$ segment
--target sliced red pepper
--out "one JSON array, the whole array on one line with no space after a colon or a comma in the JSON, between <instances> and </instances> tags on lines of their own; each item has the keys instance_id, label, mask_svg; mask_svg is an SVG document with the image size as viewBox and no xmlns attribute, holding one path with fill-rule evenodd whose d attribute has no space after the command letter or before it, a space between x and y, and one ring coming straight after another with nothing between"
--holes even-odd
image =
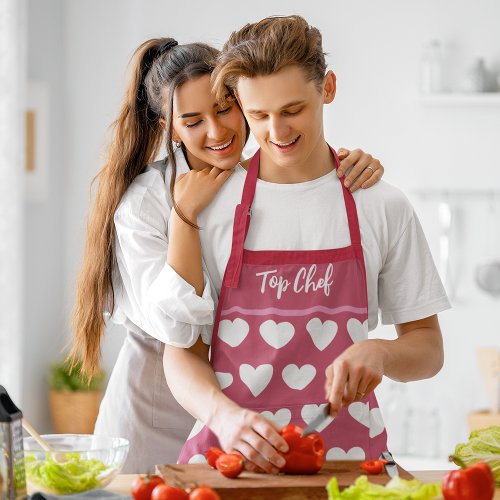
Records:
<instances>
[{"instance_id":1,"label":"sliced red pepper","mask_svg":"<svg viewBox=\"0 0 500 500\"><path fill-rule=\"evenodd\" d=\"M384 467L387 462L388 461L381 459L377 459L379 460L368 460L361 462L360 466L366 473L374 475L376 474L380 474L384 469Z\"/></svg>"},{"instance_id":2,"label":"sliced red pepper","mask_svg":"<svg viewBox=\"0 0 500 500\"><path fill-rule=\"evenodd\" d=\"M284 427L280 432L281 436L285 439L289 447L289 451L282 454L286 461L284 466L279 470L287 474L315 474L320 470L325 461L325 446L323 440L317 431L302 437L303 428L291 424Z\"/></svg>"},{"instance_id":3,"label":"sliced red pepper","mask_svg":"<svg viewBox=\"0 0 500 500\"><path fill-rule=\"evenodd\" d=\"M489 500L493 499L495 492L495 480L489 465L483 462L480 462L465 468L448 472L444 477L442 483L442 492L445 500ZM461 461L454 458L455 464Z\"/></svg>"}]
</instances>

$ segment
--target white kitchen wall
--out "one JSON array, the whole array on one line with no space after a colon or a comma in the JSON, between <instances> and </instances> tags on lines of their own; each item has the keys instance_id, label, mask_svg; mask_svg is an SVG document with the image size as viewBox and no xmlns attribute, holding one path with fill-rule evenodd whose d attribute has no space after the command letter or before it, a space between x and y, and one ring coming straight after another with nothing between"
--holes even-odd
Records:
<instances>
[{"instance_id":1,"label":"white kitchen wall","mask_svg":"<svg viewBox=\"0 0 500 500\"><path fill-rule=\"evenodd\" d=\"M67 316L64 311L63 287L65 246L63 221L66 196L66 172L72 166L67 154L65 128L64 45L65 24L62 1L57 0L29 1L28 5L28 81L47 84L49 116L48 147L48 193L38 201L29 201L26 205L24 234L25 244L24 283L26 307L24 313L25 331L24 335L23 378L23 396L20 404L26 416L43 431L49 430L49 411L47 403L47 366L58 357L67 335Z\"/></svg>"},{"instance_id":2,"label":"white kitchen wall","mask_svg":"<svg viewBox=\"0 0 500 500\"><path fill-rule=\"evenodd\" d=\"M42 409L33 419L45 431L48 427L42 381L47 365L68 331L68 320L74 294L75 278L81 256L90 181L101 165L106 142L107 128L115 117L127 80L126 64L134 48L147 37L170 35L182 42L203 40L220 46L232 29L268 15L300 13L322 31L330 67L338 74L337 98L327 111L326 135L335 146L362 147L382 160L386 168L386 179L408 192L417 209L437 260L441 233L437 214L440 190L500 191L500 172L497 153L500 128L500 105L428 105L420 102L418 92L418 67L424 44L437 37L445 44L451 86L458 89L475 58L484 55L489 66L500 71L500 4L494 0L415 0L400 2L386 0L330 1L269 0L235 4L227 0L209 3L201 1L181 2L117 0L58 1L30 0L32 78L48 80L53 98L51 199L29 212L28 285L31 289L29 322L31 349L37 345L37 356L30 355L30 383L26 385L25 403ZM426 434L430 441L403 443L404 435L397 439L401 454L436 455L444 458L458 441L467 437L466 414L487 404L475 357L475 348L485 345L500 346L499 303L478 291L473 279L474 266L488 258L484 250L493 245L492 234L500 225L493 223L493 229L483 229L479 222L487 220L488 204L483 197L460 195L456 208L451 240L451 268L457 287L453 297L454 309L441 315L447 357L444 369L434 380L396 386L388 382L380 392L395 438L404 429ZM109 370L123 335L115 328L108 334L104 351L105 363ZM416 192L436 190L436 197L426 200ZM374 334L393 337L393 328L383 327ZM496 251L500 260L500 244Z\"/></svg>"},{"instance_id":3,"label":"white kitchen wall","mask_svg":"<svg viewBox=\"0 0 500 500\"><path fill-rule=\"evenodd\" d=\"M18 400L22 392L23 343L24 318L23 287L24 265L23 243L24 209L23 205L24 167L25 158L22 137L22 133L24 124L22 120L26 95L26 64L27 1L8 0L0 3L0 203L0 383L7 389L14 400Z\"/></svg>"}]
</instances>

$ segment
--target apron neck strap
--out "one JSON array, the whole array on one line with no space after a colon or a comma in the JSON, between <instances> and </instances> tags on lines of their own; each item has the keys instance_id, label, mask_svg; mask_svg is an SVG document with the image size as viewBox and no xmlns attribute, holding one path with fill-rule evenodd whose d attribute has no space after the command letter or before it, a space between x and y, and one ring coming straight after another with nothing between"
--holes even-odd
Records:
<instances>
[{"instance_id":1,"label":"apron neck strap","mask_svg":"<svg viewBox=\"0 0 500 500\"><path fill-rule=\"evenodd\" d=\"M241 200L241 204L246 206L251 207L255 194L257 180L259 171L260 161L260 150L259 148L252 158L246 176Z\"/></svg>"},{"instance_id":2,"label":"apron neck strap","mask_svg":"<svg viewBox=\"0 0 500 500\"><path fill-rule=\"evenodd\" d=\"M345 204L349 230L351 245L361 245L361 238L360 234L359 223L355 202L352 193L345 186L345 175L340 180L342 187L343 195ZM340 161L335 150L330 146L330 149L334 157L337 169L340 165Z\"/></svg>"},{"instance_id":3,"label":"apron neck strap","mask_svg":"<svg viewBox=\"0 0 500 500\"><path fill-rule=\"evenodd\" d=\"M233 233L231 254L228 263L224 279L224 286L231 288L237 288L243 260L244 243L249 229L251 212L251 207L254 199L260 163L260 148L252 158L246 176L240 204L236 208L233 226ZM360 245L361 241L358 218L354 199L351 192L344 186L344 177L339 182L341 182L346 210L350 235L351 245ZM339 167L340 161L334 149L330 147L337 168Z\"/></svg>"}]
</instances>

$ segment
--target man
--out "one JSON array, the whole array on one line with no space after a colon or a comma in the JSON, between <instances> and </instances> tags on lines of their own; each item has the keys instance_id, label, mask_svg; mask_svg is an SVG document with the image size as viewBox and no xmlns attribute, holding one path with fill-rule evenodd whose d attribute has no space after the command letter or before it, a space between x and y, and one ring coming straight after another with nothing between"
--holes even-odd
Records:
<instances>
[{"instance_id":1,"label":"man","mask_svg":"<svg viewBox=\"0 0 500 500\"><path fill-rule=\"evenodd\" d=\"M382 182L370 190L351 195L336 175L337 159L325 140L323 129L323 107L335 99L336 83L334 72L327 71L319 32L299 16L268 18L233 33L224 48L213 76L215 94L223 101L229 91L235 96L260 147L260 153L237 169L199 219L203 255L213 284L220 297L212 340L210 365L206 362L208 349L201 341L187 351L166 346L164 367L170 387L180 403L206 426L196 425L181 454L180 462L199 460L210 445L240 452L246 458L249 469L276 472L283 462L278 452L287 448L277 430L288 423L305 426L327 400L335 420L320 431L327 447L327 458L377 458L387 447L385 429L373 390L385 376L405 382L434 376L443 364L442 338L436 313L450 307L416 215L402 192ZM376 327L379 308L384 323L394 323L398 337L391 341L366 338L368 331Z\"/></svg>"}]
</instances>

